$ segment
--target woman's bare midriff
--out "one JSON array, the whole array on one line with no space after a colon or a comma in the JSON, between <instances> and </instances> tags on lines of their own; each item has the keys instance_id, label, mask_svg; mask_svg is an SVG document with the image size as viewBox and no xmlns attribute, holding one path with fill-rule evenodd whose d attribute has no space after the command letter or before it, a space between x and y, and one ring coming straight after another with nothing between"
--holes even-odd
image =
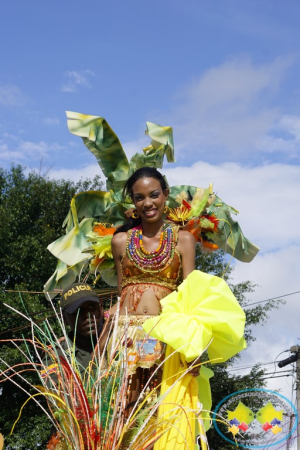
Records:
<instances>
[{"instance_id":1,"label":"woman's bare midriff","mask_svg":"<svg viewBox=\"0 0 300 450\"><path fill-rule=\"evenodd\" d=\"M142 284L140 285L130 285L123 289L121 298L122 304L120 311L120 315L157 315L160 313L161 309L160 300L169 295L172 291L169 289L161 286L155 285Z\"/></svg>"}]
</instances>

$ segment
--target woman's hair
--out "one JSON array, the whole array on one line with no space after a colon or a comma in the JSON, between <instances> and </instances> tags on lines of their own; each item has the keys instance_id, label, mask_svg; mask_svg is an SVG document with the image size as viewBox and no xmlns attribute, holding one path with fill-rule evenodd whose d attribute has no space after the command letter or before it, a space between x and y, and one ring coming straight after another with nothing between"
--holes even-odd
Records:
<instances>
[{"instance_id":1,"label":"woman's hair","mask_svg":"<svg viewBox=\"0 0 300 450\"><path fill-rule=\"evenodd\" d=\"M147 167L147 166L139 169L134 172L129 178L126 182L123 189L123 198L124 200L128 194L132 198L133 193L132 190L133 186L139 179L144 178L153 178L159 181L163 192L164 191L169 188L165 179L161 173L156 169L152 167ZM116 230L114 234L121 232L125 232L137 226L142 222L140 218L135 219L130 217L125 224L121 226Z\"/></svg>"}]
</instances>

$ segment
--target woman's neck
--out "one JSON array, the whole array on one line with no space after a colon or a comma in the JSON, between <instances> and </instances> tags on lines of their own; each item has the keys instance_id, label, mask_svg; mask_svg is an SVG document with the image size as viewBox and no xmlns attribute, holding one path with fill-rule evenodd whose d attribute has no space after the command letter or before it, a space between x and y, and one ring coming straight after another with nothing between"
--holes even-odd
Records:
<instances>
[{"instance_id":1,"label":"woman's neck","mask_svg":"<svg viewBox=\"0 0 300 450\"><path fill-rule=\"evenodd\" d=\"M156 236L157 234L161 232L162 228L164 223L162 219L160 219L162 220L154 223L143 223L142 221L142 227L143 235L148 237L150 238Z\"/></svg>"}]
</instances>

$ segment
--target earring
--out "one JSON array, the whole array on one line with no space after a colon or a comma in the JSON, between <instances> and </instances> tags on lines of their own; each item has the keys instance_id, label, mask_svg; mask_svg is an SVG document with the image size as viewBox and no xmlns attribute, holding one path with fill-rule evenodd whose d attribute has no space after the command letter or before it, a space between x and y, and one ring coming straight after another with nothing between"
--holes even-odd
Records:
<instances>
[{"instance_id":1,"label":"earring","mask_svg":"<svg viewBox=\"0 0 300 450\"><path fill-rule=\"evenodd\" d=\"M134 219L138 219L139 217L139 215L136 209L134 210L133 211L131 217Z\"/></svg>"},{"instance_id":2,"label":"earring","mask_svg":"<svg viewBox=\"0 0 300 450\"><path fill-rule=\"evenodd\" d=\"M164 208L164 213L167 214L169 210L169 208L166 204Z\"/></svg>"}]
</instances>

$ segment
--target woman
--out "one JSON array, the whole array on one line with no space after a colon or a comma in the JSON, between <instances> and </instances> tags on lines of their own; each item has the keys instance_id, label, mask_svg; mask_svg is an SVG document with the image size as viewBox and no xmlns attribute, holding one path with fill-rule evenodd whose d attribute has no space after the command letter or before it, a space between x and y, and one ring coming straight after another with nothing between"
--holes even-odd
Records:
<instances>
[{"instance_id":1,"label":"woman","mask_svg":"<svg viewBox=\"0 0 300 450\"><path fill-rule=\"evenodd\" d=\"M152 390L160 380L153 381L152 373L157 365L164 361L158 419L161 438L154 445L154 450L181 450L194 447L196 434L200 434L202 450L207 449L205 431L209 423L209 418L204 410L209 410L211 406L209 379L212 374L210 370L203 367L199 378L199 355L208 347L208 357L214 361L225 361L245 347L243 336L245 316L238 303L224 280L195 270L195 240L192 234L164 222L163 216L166 211L165 205L169 192L164 178L156 169L147 167L140 168L127 180L123 194L130 195L135 208L128 222L117 230L112 240L112 251L117 271L120 296L120 313L117 339L124 343L124 327L128 338L127 358L129 378L127 405L129 409L137 400L148 378L152 379L148 390ZM161 342L168 344L165 350ZM198 396L201 391L201 404Z\"/></svg>"},{"instance_id":2,"label":"woman","mask_svg":"<svg viewBox=\"0 0 300 450\"><path fill-rule=\"evenodd\" d=\"M156 316L161 312L160 300L176 289L180 282L188 276L195 268L195 240L189 232L179 230L178 227L166 224L163 219L169 192L165 179L156 169L149 167L143 167L135 172L127 181L123 191L124 195L129 194L135 207L129 222L117 230L112 240L112 249L118 276L118 287L121 298L120 303L120 321L122 325L126 319L129 325L128 335L134 348L128 350L130 371L133 376L130 380L131 387L128 402L129 406L136 401L145 382L149 375L149 370L145 374L145 369L149 369L161 361L163 348L159 348L159 343L152 342L155 358L146 353L145 336L141 330L141 326L149 316ZM199 367L191 368L191 374L196 377L199 373Z\"/></svg>"}]
</instances>

